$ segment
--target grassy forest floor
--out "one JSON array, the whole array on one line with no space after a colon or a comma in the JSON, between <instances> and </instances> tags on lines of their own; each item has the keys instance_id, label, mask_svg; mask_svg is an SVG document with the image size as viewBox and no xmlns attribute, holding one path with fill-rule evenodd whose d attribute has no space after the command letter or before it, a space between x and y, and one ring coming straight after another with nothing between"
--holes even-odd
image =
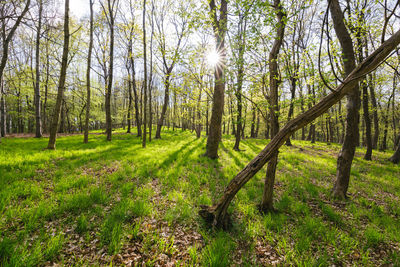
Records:
<instances>
[{"instance_id":1,"label":"grassy forest floor","mask_svg":"<svg viewBox=\"0 0 400 267\"><path fill-rule=\"evenodd\" d=\"M199 205L212 203L220 194L229 180L267 144L268 140L248 139L241 142L241 152L233 151L234 140L233 136L224 136L217 162L201 156L205 150L206 138L195 139L194 133L177 131L163 131L161 140L154 140L143 150L139 137L121 133L113 134L113 142L107 142L103 135L90 135L90 144L83 144L81 135L59 137L56 151L43 150L47 144L47 138L4 138L0 147L0 266L65 265L124 265L132 263L167 266L203 265L208 266L241 265L245 266L270 265L359 265L368 266L385 265L400 266L400 167L385 160L392 154L374 151L372 163L362 159L363 149L357 150L353 166L348 200L344 202L331 202L329 195L336 173L336 156L340 148L337 144L327 145L323 143L311 144L305 141L293 141L294 146L281 148L275 191L276 213L261 215L256 208L262 197L264 170L258 174L238 194L230 208L233 213L233 225L231 230L226 232L209 230L197 213Z\"/></svg>"}]
</instances>

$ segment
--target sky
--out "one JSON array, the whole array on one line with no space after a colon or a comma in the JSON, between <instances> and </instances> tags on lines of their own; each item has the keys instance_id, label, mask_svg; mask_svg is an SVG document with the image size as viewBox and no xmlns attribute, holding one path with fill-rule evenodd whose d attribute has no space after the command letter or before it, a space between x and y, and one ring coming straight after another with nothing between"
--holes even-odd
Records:
<instances>
[{"instance_id":1,"label":"sky","mask_svg":"<svg viewBox=\"0 0 400 267\"><path fill-rule=\"evenodd\" d=\"M79 18L83 18L82 17L89 14L89 0L70 0L70 12L79 19Z\"/></svg>"}]
</instances>

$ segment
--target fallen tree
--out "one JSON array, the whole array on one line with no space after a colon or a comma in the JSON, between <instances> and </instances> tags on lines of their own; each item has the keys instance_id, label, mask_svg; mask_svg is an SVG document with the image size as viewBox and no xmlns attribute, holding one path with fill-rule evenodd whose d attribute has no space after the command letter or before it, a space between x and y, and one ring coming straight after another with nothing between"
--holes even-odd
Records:
<instances>
[{"instance_id":1,"label":"fallen tree","mask_svg":"<svg viewBox=\"0 0 400 267\"><path fill-rule=\"evenodd\" d=\"M310 123L324 113L331 107L339 101L355 87L359 80L369 73L375 70L389 55L400 43L400 30L394 34L378 48L351 72L342 83L333 90L319 102L307 111L299 115L290 121L279 131L265 148L233 178L225 189L224 193L217 203L212 206L202 206L198 214L202 217L214 227L226 229L229 224L229 217L227 213L227 209L237 192L275 155L278 150L293 133Z\"/></svg>"}]
</instances>

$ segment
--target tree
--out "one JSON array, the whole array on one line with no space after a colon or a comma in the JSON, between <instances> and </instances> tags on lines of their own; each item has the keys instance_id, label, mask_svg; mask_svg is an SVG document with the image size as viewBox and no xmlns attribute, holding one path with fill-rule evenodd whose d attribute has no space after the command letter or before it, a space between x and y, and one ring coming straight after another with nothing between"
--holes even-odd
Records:
<instances>
[{"instance_id":1,"label":"tree","mask_svg":"<svg viewBox=\"0 0 400 267\"><path fill-rule=\"evenodd\" d=\"M69 29L69 0L65 0L65 4L64 27L64 40L61 67L57 93L57 97L50 128L50 135L48 144L47 149L51 149L54 150L55 148L59 120L64 93L65 82L66 78L66 74L68 65L69 43L70 38Z\"/></svg>"},{"instance_id":2,"label":"tree","mask_svg":"<svg viewBox=\"0 0 400 267\"><path fill-rule=\"evenodd\" d=\"M395 164L398 164L400 161L400 142L398 142L396 151L394 153L388 160ZM400 138L400 135L397 137Z\"/></svg>"},{"instance_id":3,"label":"tree","mask_svg":"<svg viewBox=\"0 0 400 267\"><path fill-rule=\"evenodd\" d=\"M146 134L147 114L147 57L146 52L147 54L146 33L146 25L145 21L146 15L146 0L143 0L143 26L142 24L143 30L143 48L144 74L143 89L144 93L143 100L143 132L142 143L142 147L146 147Z\"/></svg>"},{"instance_id":4,"label":"tree","mask_svg":"<svg viewBox=\"0 0 400 267\"><path fill-rule=\"evenodd\" d=\"M5 116L4 90L3 85L3 73L7 62L10 43L15 33L21 22L28 10L30 5L30 0L27 0L25 6L20 14L9 14L10 11L15 11L19 9L13 8L9 8L13 5L17 3L1 1L0 5L1 27L2 50L2 54L0 64L0 82L1 90L0 92L2 105L1 106L1 117ZM13 17L17 18L14 24L9 28L7 27ZM0 126L2 130L5 134L5 126L3 123ZM0 136L0 143L1 141L1 134Z\"/></svg>"},{"instance_id":5,"label":"tree","mask_svg":"<svg viewBox=\"0 0 400 267\"><path fill-rule=\"evenodd\" d=\"M286 15L280 0L274 0L273 7L275 10L278 21L276 30L277 34L269 55L269 70L270 74L269 81L270 88L269 95L269 110L271 130L271 139L279 132L279 117L278 88L280 83L278 69L278 54L283 42L285 27L285 19ZM265 180L262 201L260 205L260 211L266 212L273 209L273 187L275 180L276 168L278 157L278 150L268 164Z\"/></svg>"},{"instance_id":6,"label":"tree","mask_svg":"<svg viewBox=\"0 0 400 267\"><path fill-rule=\"evenodd\" d=\"M310 123L324 113L331 107L342 99L346 95L353 90L359 81L367 74L375 70L400 43L400 30L395 33L360 64L345 78L341 84L332 90L329 94L324 97L315 105L305 112L300 114L285 125L259 154L248 163L228 184L219 200L212 206L202 206L199 212L200 216L210 223L215 227L226 229L229 225L229 218L227 211L230 203L239 190L270 160L274 157L277 151L293 133Z\"/></svg>"},{"instance_id":7,"label":"tree","mask_svg":"<svg viewBox=\"0 0 400 267\"><path fill-rule=\"evenodd\" d=\"M86 111L84 137L84 143L88 143L89 127L90 108L91 87L91 81L90 83L91 75L90 76L91 68L91 61L93 45L93 0L89 0L90 10L89 34L89 44L87 62L86 83L87 94L86 101Z\"/></svg>"},{"instance_id":8,"label":"tree","mask_svg":"<svg viewBox=\"0 0 400 267\"><path fill-rule=\"evenodd\" d=\"M36 30L36 40L35 63L35 72L36 70L35 84L34 88L35 94L34 99L36 124L36 128L35 137L38 138L42 137L42 123L41 118L40 85L40 42L42 26L43 1L44 0L38 0L38 24Z\"/></svg>"},{"instance_id":9,"label":"tree","mask_svg":"<svg viewBox=\"0 0 400 267\"><path fill-rule=\"evenodd\" d=\"M206 151L205 155L212 159L216 159L218 156L218 147L221 140L221 128L224 105L225 77L224 78L225 60L225 35L227 27L227 9L228 5L227 0L221 0L219 7L219 16L217 16L217 8L215 0L210 0L209 3L211 14L211 18L213 26L213 29L216 41L216 50L220 58L218 63L215 67L214 74L215 80L212 107L212 111L208 139L207 137Z\"/></svg>"},{"instance_id":10,"label":"tree","mask_svg":"<svg viewBox=\"0 0 400 267\"><path fill-rule=\"evenodd\" d=\"M109 66L108 73L106 77L106 90L105 99L106 121L106 127L107 141L111 141L112 137L112 129L111 106L111 98L113 82L114 58L114 29L115 19L118 7L118 0L107 0L107 8L100 2L104 13L106 17L108 25L110 29L109 62Z\"/></svg>"},{"instance_id":11,"label":"tree","mask_svg":"<svg viewBox=\"0 0 400 267\"><path fill-rule=\"evenodd\" d=\"M183 38L184 38L187 32L188 24L188 18L187 7L182 5L176 8L177 12L182 20L179 22L177 17L172 17L170 23L174 25L176 37L176 42L173 49L169 49L167 42L165 24L166 12L168 11L167 6L171 6L171 2L167 1L161 7L160 13L156 20L156 24L158 32L158 39L157 39L162 57L162 61L164 73L164 100L161 111L159 121L158 119L155 138L157 139L161 138L161 130L165 117L166 112L169 105L169 94L172 72L179 58L181 50ZM170 60L167 59L170 57ZM174 40L175 38L171 39Z\"/></svg>"},{"instance_id":12,"label":"tree","mask_svg":"<svg viewBox=\"0 0 400 267\"><path fill-rule=\"evenodd\" d=\"M341 199L345 199L349 183L351 167L354 156L357 143L359 136L359 108L360 104L359 87L356 83L354 90L350 90L347 99L347 110L345 136L341 150L338 156L337 165L336 181L332 190L333 197ZM356 65L355 56L352 39L346 27L343 13L341 10L338 0L328 0L329 8L333 22L335 31L340 43L343 52L342 57L345 75L347 76L354 70Z\"/></svg>"}]
</instances>

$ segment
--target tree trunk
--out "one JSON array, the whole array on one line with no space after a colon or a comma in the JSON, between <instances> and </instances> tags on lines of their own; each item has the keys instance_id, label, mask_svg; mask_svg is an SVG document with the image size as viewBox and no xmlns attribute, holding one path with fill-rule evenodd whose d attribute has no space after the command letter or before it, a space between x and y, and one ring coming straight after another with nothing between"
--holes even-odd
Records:
<instances>
[{"instance_id":1,"label":"tree trunk","mask_svg":"<svg viewBox=\"0 0 400 267\"><path fill-rule=\"evenodd\" d=\"M280 0L274 0L274 7L278 21L276 30L277 34L269 56L270 87L269 100L270 107L269 109L271 129L271 140L279 131L279 111L278 94L279 80L278 63L277 61L280 49L282 45L284 36L286 15ZM275 179L277 161L279 152L276 151L268 165L266 173L263 196L259 209L263 212L267 212L273 210L273 187Z\"/></svg>"},{"instance_id":2,"label":"tree trunk","mask_svg":"<svg viewBox=\"0 0 400 267\"><path fill-rule=\"evenodd\" d=\"M146 0L143 0L143 49L144 71L143 92L143 130L142 143L142 147L145 148L146 146L146 138L147 110L147 57L146 36L146 26L145 22L146 12Z\"/></svg>"},{"instance_id":3,"label":"tree trunk","mask_svg":"<svg viewBox=\"0 0 400 267\"><path fill-rule=\"evenodd\" d=\"M211 0L209 1L212 16L214 32L216 40L216 48L220 56L220 61L215 68L214 74L215 80L212 109L209 133L206 146L206 156L212 159L218 158L218 147L221 140L221 127L224 105L224 96L225 86L224 75L226 51L224 46L227 27L227 0L221 0L219 11L219 18L218 20L215 0Z\"/></svg>"},{"instance_id":4,"label":"tree trunk","mask_svg":"<svg viewBox=\"0 0 400 267\"><path fill-rule=\"evenodd\" d=\"M373 149L377 149L378 147L379 131L379 127L378 110L377 103L375 95L375 91L373 74L372 74L370 75L369 76L369 81L368 85L371 97L371 102L373 110L373 115L374 133L372 143L372 147Z\"/></svg>"},{"instance_id":5,"label":"tree trunk","mask_svg":"<svg viewBox=\"0 0 400 267\"><path fill-rule=\"evenodd\" d=\"M90 73L91 65L91 61L93 42L93 0L89 0L90 8L90 21L89 36L90 34L89 45L87 62L86 83L87 94L86 103L86 113L84 131L84 143L88 143L89 128L90 106L91 88Z\"/></svg>"},{"instance_id":6,"label":"tree trunk","mask_svg":"<svg viewBox=\"0 0 400 267\"><path fill-rule=\"evenodd\" d=\"M34 90L35 120L35 137L38 138L42 137L42 129L41 112L40 89L40 42L42 22L42 18L43 4L42 0L39 0L38 3L39 7L38 20L38 25L36 35L36 42L35 61L35 65L36 73Z\"/></svg>"},{"instance_id":7,"label":"tree trunk","mask_svg":"<svg viewBox=\"0 0 400 267\"><path fill-rule=\"evenodd\" d=\"M400 142L398 142L396 151L394 153L388 160L395 164L398 164L400 161ZM400 134L398 137L399 141L400 139Z\"/></svg>"},{"instance_id":8,"label":"tree trunk","mask_svg":"<svg viewBox=\"0 0 400 267\"><path fill-rule=\"evenodd\" d=\"M58 124L59 119L60 115L63 98L65 84L67 68L68 64L69 42L70 35L69 32L69 0L65 0L65 4L64 27L64 41L62 58L60 75L57 94L56 104L54 109L53 116L50 129L50 135L47 149L55 149L56 140Z\"/></svg>"},{"instance_id":9,"label":"tree trunk","mask_svg":"<svg viewBox=\"0 0 400 267\"><path fill-rule=\"evenodd\" d=\"M342 148L339 154L337 162L337 168L336 181L332 190L333 197L341 199L345 199L349 183L351 167L355 152L357 142L359 138L359 107L360 101L358 84L355 84L354 89L350 91L347 97L347 110L345 135ZM329 9L330 9L335 31L340 43L343 52L342 57L344 66L345 74L348 75L352 72L356 65L354 49L351 37L346 27L344 17L341 9L338 0L330 0L330 4Z\"/></svg>"},{"instance_id":10,"label":"tree trunk","mask_svg":"<svg viewBox=\"0 0 400 267\"><path fill-rule=\"evenodd\" d=\"M107 85L105 97L106 124L106 127L107 141L111 141L112 139L112 129L111 106L111 99L113 80L113 71L114 65L113 67L114 55L114 22L115 18L114 9L114 4L110 4L112 0L108 0L107 2L108 6L108 22L110 29L110 42L109 61L110 59L109 68L109 72L107 78ZM104 11L106 14L105 10Z\"/></svg>"},{"instance_id":11,"label":"tree trunk","mask_svg":"<svg viewBox=\"0 0 400 267\"><path fill-rule=\"evenodd\" d=\"M161 137L161 130L163 123L165 119L165 115L169 104L169 93L170 81L170 77L172 69L168 69L165 77L164 84L165 84L164 101L161 112L160 117L158 121L157 126L155 138L158 139L162 138Z\"/></svg>"},{"instance_id":12,"label":"tree trunk","mask_svg":"<svg viewBox=\"0 0 400 267\"><path fill-rule=\"evenodd\" d=\"M350 73L342 83L326 96L321 99L318 103L305 112L288 122L258 155L245 166L229 183L220 199L212 206L202 206L199 212L200 216L213 225L213 227L224 228L226 229L229 225L229 218L227 212L230 203L239 190L272 158L278 150L284 143L289 136L299 129L305 126L320 116L339 101L346 95L353 90L355 90L359 80L372 71L376 69L397 46L400 42L400 30L394 34L378 48Z\"/></svg>"},{"instance_id":13,"label":"tree trunk","mask_svg":"<svg viewBox=\"0 0 400 267\"><path fill-rule=\"evenodd\" d=\"M1 86L1 90L3 93L1 94L0 103L0 123L1 123L0 127L1 129L0 138L3 137L5 137L6 133L6 110L5 95L4 93L3 82L0 86Z\"/></svg>"}]
</instances>

